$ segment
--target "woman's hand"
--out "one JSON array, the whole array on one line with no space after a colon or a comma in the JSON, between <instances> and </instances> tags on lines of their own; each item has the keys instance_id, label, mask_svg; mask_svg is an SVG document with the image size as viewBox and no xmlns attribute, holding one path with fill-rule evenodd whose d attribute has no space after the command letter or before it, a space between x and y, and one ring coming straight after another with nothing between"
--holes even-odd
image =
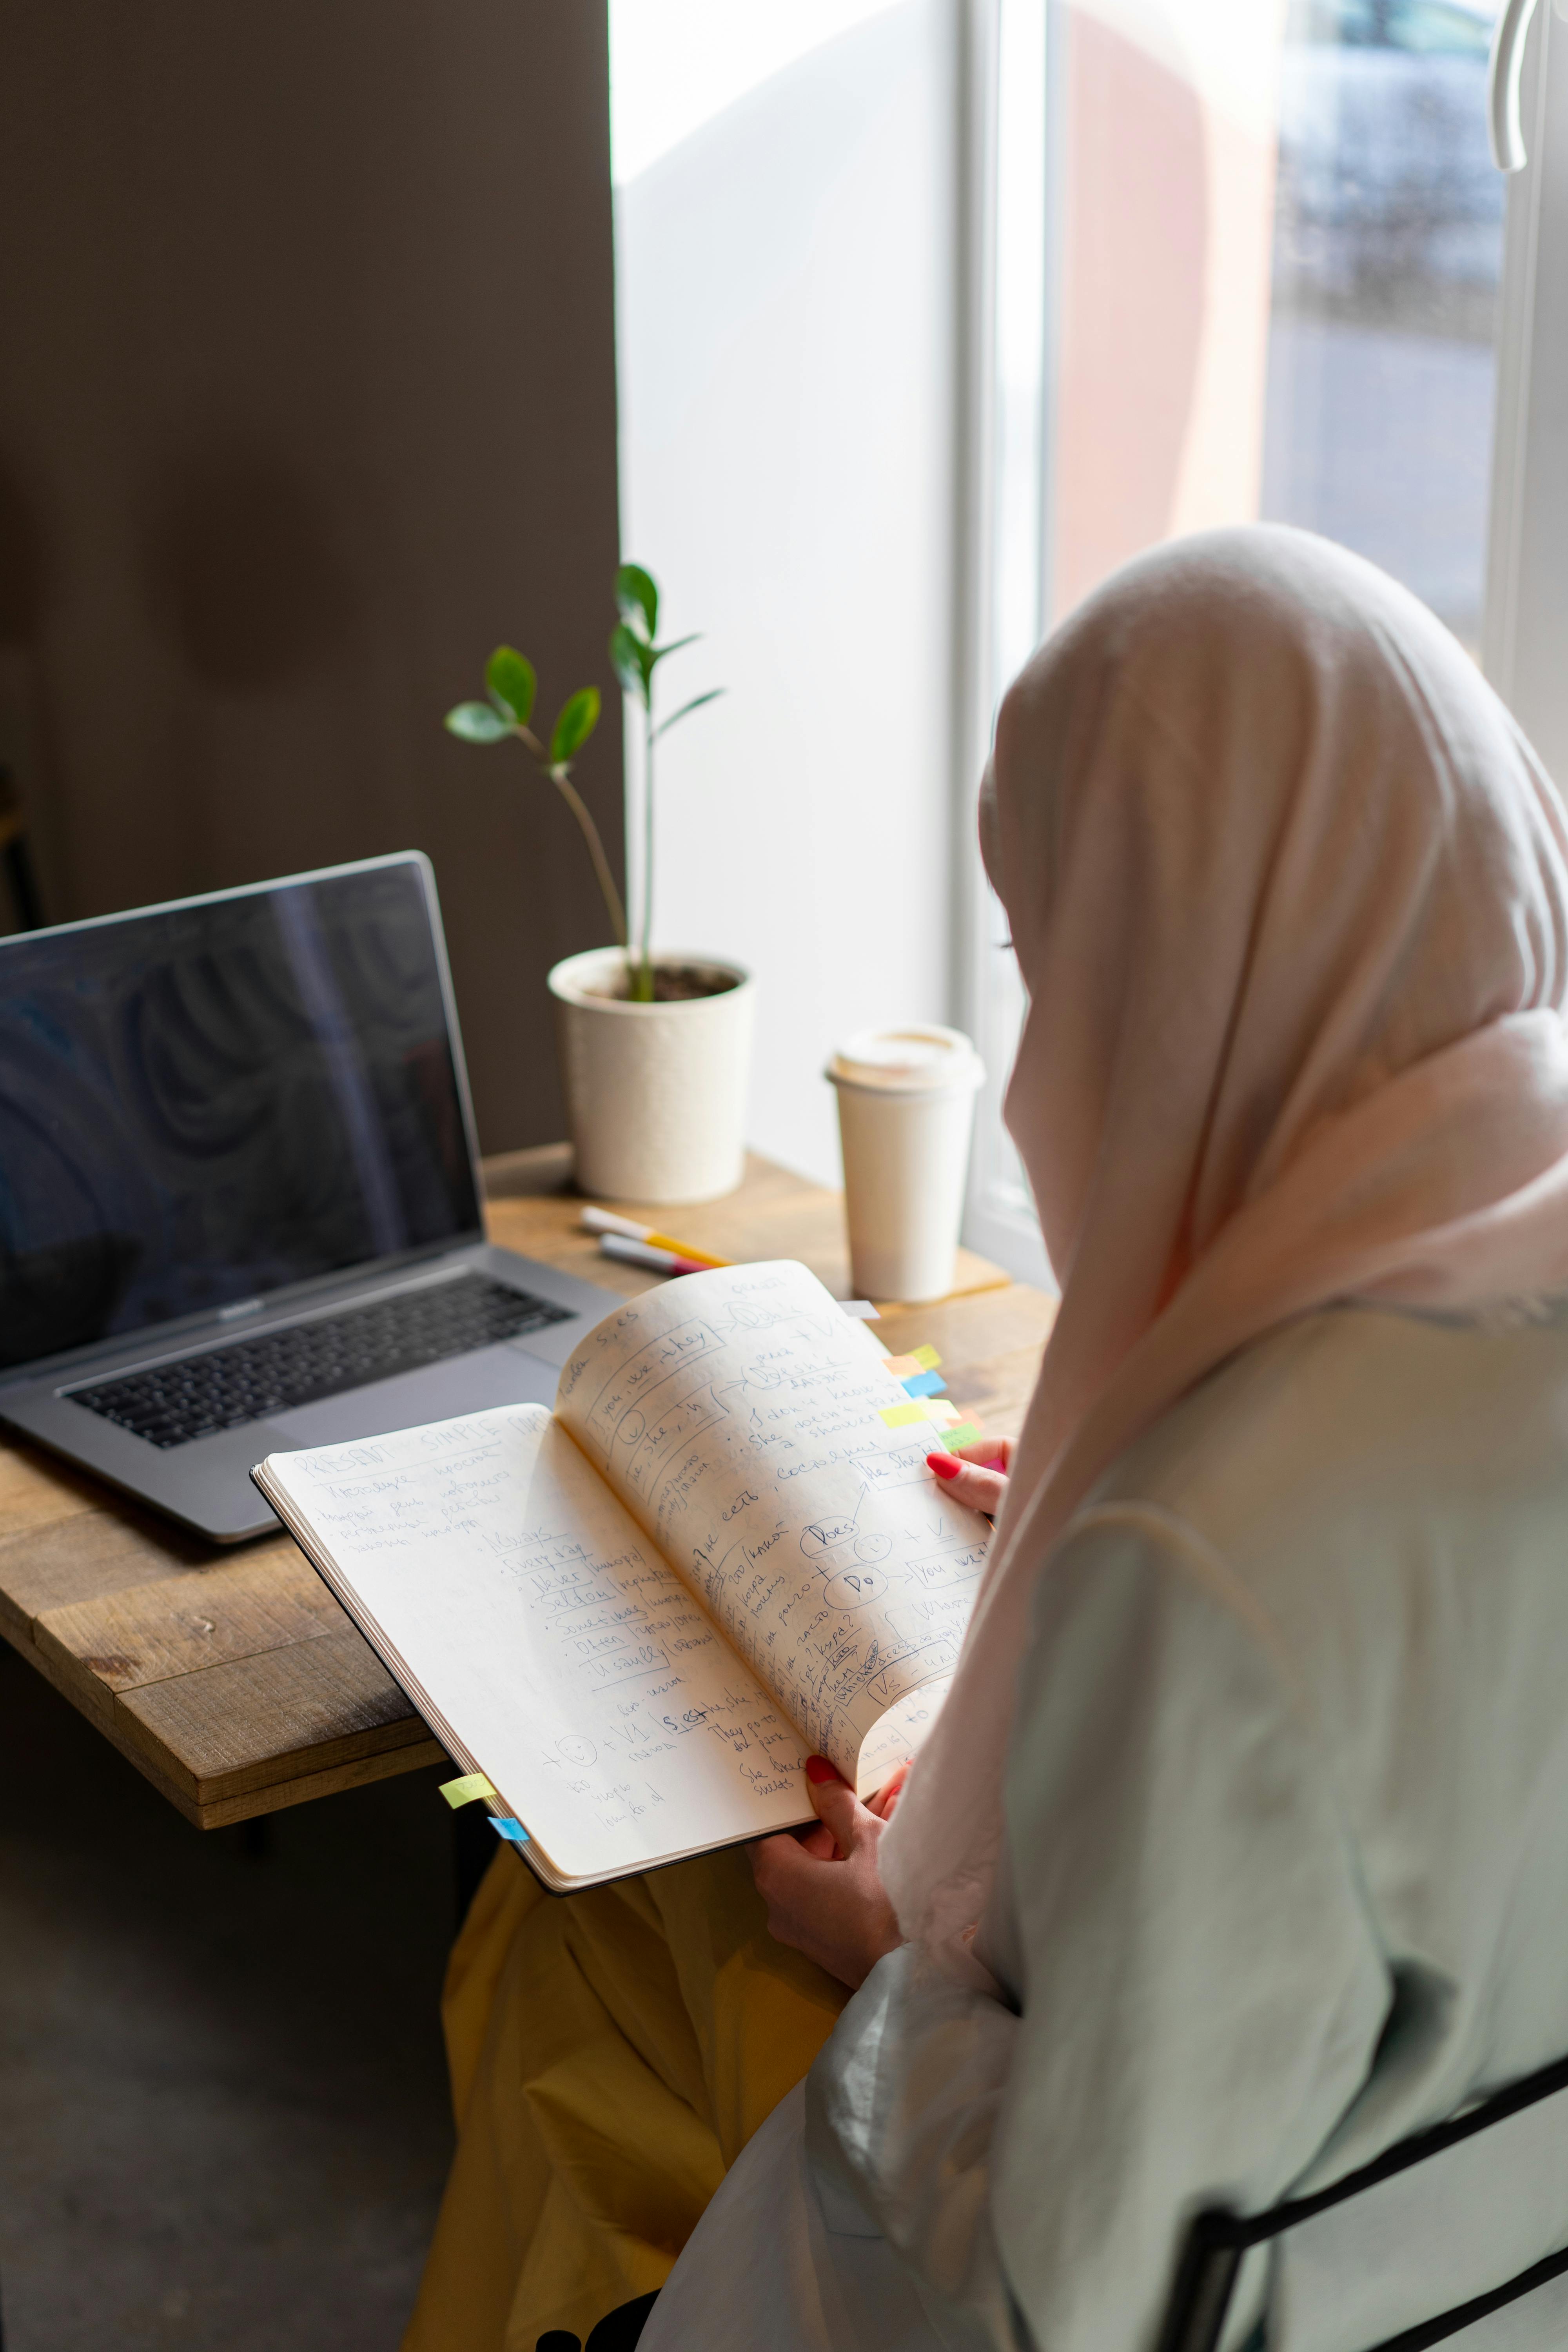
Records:
<instances>
[{"instance_id":1,"label":"woman's hand","mask_svg":"<svg viewBox=\"0 0 1568 2352\"><path fill-rule=\"evenodd\" d=\"M957 1449L957 1453L932 1453L927 1456L928 1466L955 1499L994 1518L1000 1509L1006 1489L1014 1450L1014 1440L981 1437Z\"/></svg>"},{"instance_id":2,"label":"woman's hand","mask_svg":"<svg viewBox=\"0 0 1568 2352\"><path fill-rule=\"evenodd\" d=\"M857 1990L879 1958L904 1940L879 1879L876 1849L910 1769L901 1765L868 1806L861 1803L826 1759L812 1757L805 1767L819 1825L805 1832L782 1834L756 1842L750 1849L754 1879L767 1906L769 1929L779 1941L803 1952L840 1981ZM1014 1451L1011 1439L980 1438L952 1453L933 1453L926 1457L932 1473L959 1501L992 1517L1002 1507Z\"/></svg>"},{"instance_id":3,"label":"woman's hand","mask_svg":"<svg viewBox=\"0 0 1568 2352\"><path fill-rule=\"evenodd\" d=\"M779 1941L799 1950L851 1990L858 1989L879 1959L904 1941L879 1876L877 1851L886 1820L862 1803L826 1758L812 1757L805 1769L819 1825L800 1833L782 1833L757 1842L750 1848L753 1875L767 1909L769 1929ZM901 1771L875 1801L890 1813Z\"/></svg>"}]
</instances>

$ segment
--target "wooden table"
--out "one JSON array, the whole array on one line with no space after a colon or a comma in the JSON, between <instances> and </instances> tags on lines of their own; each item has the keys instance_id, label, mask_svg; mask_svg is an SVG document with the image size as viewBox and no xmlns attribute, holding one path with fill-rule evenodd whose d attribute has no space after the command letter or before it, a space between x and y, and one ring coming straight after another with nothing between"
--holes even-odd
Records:
<instances>
[{"instance_id":1,"label":"wooden table","mask_svg":"<svg viewBox=\"0 0 1568 2352\"><path fill-rule=\"evenodd\" d=\"M284 1534L234 1550L206 1545L38 1451L0 1442L0 1632L198 1827L217 1827L443 1759L443 1752L295 1545ZM875 1329L891 1353L933 1343L954 1400L995 1434L1016 1432L1056 1304L968 1253L960 1254L959 1294L934 1307L889 1308ZM741 1192L707 1206L666 1213L682 1239L718 1256L800 1258L839 1297L849 1289L839 1197L754 1157ZM578 1231L567 1146L551 1146L486 1163L489 1228L495 1242L628 1296L660 1278L600 1257L593 1237Z\"/></svg>"}]
</instances>

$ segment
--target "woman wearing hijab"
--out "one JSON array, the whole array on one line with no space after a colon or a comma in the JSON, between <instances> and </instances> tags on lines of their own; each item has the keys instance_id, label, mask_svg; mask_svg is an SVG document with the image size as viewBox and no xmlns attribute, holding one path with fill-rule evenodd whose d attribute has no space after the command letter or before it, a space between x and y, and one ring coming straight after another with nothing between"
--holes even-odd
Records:
<instances>
[{"instance_id":1,"label":"woman wearing hijab","mask_svg":"<svg viewBox=\"0 0 1568 2352\"><path fill-rule=\"evenodd\" d=\"M1211 2201L1249 2213L1339 2178L1405 2134L1568 2052L1568 826L1558 797L1503 709L1438 623L1371 566L1301 533L1265 529L1210 534L1149 555L1093 597L1026 668L1003 707L982 829L1030 1001L1007 1103L1063 1298L1002 1502L982 1593L948 1701L885 1827L833 1780L816 1797L844 1861L772 1839L757 1856L773 1931L858 1990L822 2055L737 2161L652 2310L643 2352L1037 2346L1048 2352L1116 2352L1153 2343L1184 2221ZM1555 2102L1473 2142L1371 2229L1352 2204L1282 2242L1268 2341L1353 2352L1514 2274L1568 2234L1568 2177ZM1568 2338L1568 2289L1559 2281L1471 2340L1546 2347ZM1245 2276L1227 2345L1249 2336L1270 2283L1264 2262Z\"/></svg>"},{"instance_id":2,"label":"woman wearing hijab","mask_svg":"<svg viewBox=\"0 0 1568 2352\"><path fill-rule=\"evenodd\" d=\"M641 2336L647 2352L927 2352L932 2346L1100 2352L1152 2342L1184 2220L1211 2200L1249 2212L1340 2176L1413 2128L1568 2051L1568 1973L1558 1954L1568 1883L1568 822L1509 717L1438 623L1371 566L1299 532L1260 529L1205 535L1143 558L1090 599L1026 669L1003 707L982 832L1030 1000L1007 1107L1062 1287L1061 1308L1008 1477L963 1469L963 1496L998 1513L984 1582L946 1706L887 1820L814 1772L819 1830L754 1850L770 1937L735 1890L689 1918L655 1879L620 1897L635 1936L617 1960L567 1927L532 1976L478 1931L452 1979L461 2143L419 2314L457 2290L458 2251L503 2242L513 2282L589 2212L640 2251L620 2272L651 2289L690 2231ZM1349 2352L1523 2267L1568 2229L1568 2165L1512 2162L1489 2133L1421 2259L1371 2259L1352 2221L1321 2221L1244 2281L1227 2347L1242 2344L1269 2293L1278 2341ZM584 1988L690 2126L669 2134L662 2209L658 2158L560 2019ZM1568 2313L1551 2290L1515 2310L1510 2347L1562 2342ZM532 2349L537 2295L467 2344ZM532 2137L521 2171L495 2153L521 2108ZM492 2187L528 2177L526 2211Z\"/></svg>"}]
</instances>

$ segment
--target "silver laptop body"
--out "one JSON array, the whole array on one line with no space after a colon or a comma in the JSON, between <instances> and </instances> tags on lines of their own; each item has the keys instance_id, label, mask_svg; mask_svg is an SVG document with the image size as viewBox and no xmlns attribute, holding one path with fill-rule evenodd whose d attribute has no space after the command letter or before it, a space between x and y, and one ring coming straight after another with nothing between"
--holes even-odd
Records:
<instances>
[{"instance_id":1,"label":"silver laptop body","mask_svg":"<svg viewBox=\"0 0 1568 2352\"><path fill-rule=\"evenodd\" d=\"M269 1452L359 1438L507 1402L552 1401L559 1366L612 1301L602 1290L486 1243L473 1119L432 872L416 852L0 940L0 1420L216 1541L234 1543L277 1528L247 1474Z\"/></svg>"}]
</instances>

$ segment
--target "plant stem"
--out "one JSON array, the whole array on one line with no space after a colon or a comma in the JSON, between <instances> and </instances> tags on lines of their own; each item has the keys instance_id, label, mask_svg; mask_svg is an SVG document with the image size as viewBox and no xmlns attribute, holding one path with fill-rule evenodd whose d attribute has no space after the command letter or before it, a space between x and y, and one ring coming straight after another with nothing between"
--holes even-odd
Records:
<instances>
[{"instance_id":1,"label":"plant stem","mask_svg":"<svg viewBox=\"0 0 1568 2352\"><path fill-rule=\"evenodd\" d=\"M641 967L635 993L637 1001L652 1003L654 994L651 958L651 924L653 899L654 831L654 734L650 691L645 705L645 829L641 940Z\"/></svg>"},{"instance_id":2,"label":"plant stem","mask_svg":"<svg viewBox=\"0 0 1568 2352\"><path fill-rule=\"evenodd\" d=\"M552 768L548 772L574 815L584 839L618 944L625 952L629 947L627 920L595 820L563 768Z\"/></svg>"}]
</instances>

